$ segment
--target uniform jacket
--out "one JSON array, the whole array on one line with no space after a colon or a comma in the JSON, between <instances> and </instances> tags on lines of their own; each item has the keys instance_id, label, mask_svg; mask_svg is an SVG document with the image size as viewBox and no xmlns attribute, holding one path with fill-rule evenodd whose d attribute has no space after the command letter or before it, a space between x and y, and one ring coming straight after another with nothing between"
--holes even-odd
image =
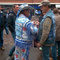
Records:
<instances>
[{"instance_id":1,"label":"uniform jacket","mask_svg":"<svg viewBox=\"0 0 60 60\"><path fill-rule=\"evenodd\" d=\"M36 33L38 30L35 26L34 28L34 26L27 17L22 14L16 19L15 28L16 34L15 45L21 48L26 48L26 45L31 46L32 43L33 37L32 35Z\"/></svg>"}]
</instances>

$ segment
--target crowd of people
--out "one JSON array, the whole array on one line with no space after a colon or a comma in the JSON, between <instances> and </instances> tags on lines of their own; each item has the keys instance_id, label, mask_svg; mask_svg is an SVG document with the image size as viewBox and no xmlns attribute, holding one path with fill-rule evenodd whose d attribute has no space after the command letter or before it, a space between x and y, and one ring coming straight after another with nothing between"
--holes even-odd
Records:
<instances>
[{"instance_id":1,"label":"crowd of people","mask_svg":"<svg viewBox=\"0 0 60 60\"><path fill-rule=\"evenodd\" d=\"M6 12L2 11L3 10L5 9L1 7L3 6L0 6L0 50L4 51L5 50L3 44L3 40L4 42L3 37L3 30L5 29L7 34L9 34L9 30L10 31L14 41L14 45L11 49L6 60L29 60L29 53L30 53L29 51L32 46L32 42L34 39L34 47L35 47L39 48L42 52L42 58L43 56L42 60L50 60L50 56L51 58L52 56L53 60L60 60L60 34L59 36L60 32L60 23L59 19L60 17L60 13L59 9L56 8L52 9L51 10L51 5L49 1L47 1L43 0L39 6L41 7L40 9L40 11L41 9L40 14L37 14L35 10L34 8L30 6L26 3L23 4L19 6L18 4L14 5L13 6L12 11L9 11L7 8ZM40 19L35 21L34 17L32 20L33 15L32 17L32 11L34 11L35 13L34 15ZM13 56L15 57L12 57Z\"/></svg>"}]
</instances>

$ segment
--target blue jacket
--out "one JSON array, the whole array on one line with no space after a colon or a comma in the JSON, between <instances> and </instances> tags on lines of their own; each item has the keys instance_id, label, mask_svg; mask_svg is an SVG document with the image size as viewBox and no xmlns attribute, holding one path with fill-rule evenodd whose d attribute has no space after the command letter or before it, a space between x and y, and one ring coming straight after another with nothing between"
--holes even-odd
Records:
<instances>
[{"instance_id":1,"label":"blue jacket","mask_svg":"<svg viewBox=\"0 0 60 60\"><path fill-rule=\"evenodd\" d=\"M53 16L55 15L53 14L52 10L50 10L45 14L47 15L44 15L42 20L40 24L40 27L38 36L38 40L40 40L42 34L43 24L45 20L47 17L51 18L52 22L51 28L48 36L45 42L44 41L44 45L50 45L55 43L55 41L56 29L54 28L56 28L55 24L55 20Z\"/></svg>"}]
</instances>

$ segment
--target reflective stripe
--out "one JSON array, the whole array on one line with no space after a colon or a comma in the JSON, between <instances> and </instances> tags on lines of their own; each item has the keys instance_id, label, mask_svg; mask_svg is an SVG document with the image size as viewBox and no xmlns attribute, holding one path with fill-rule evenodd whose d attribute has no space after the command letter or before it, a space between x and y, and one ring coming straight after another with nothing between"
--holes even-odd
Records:
<instances>
[{"instance_id":1,"label":"reflective stripe","mask_svg":"<svg viewBox=\"0 0 60 60\"><path fill-rule=\"evenodd\" d=\"M29 42L32 42L30 40L26 40L16 36L17 41Z\"/></svg>"}]
</instances>

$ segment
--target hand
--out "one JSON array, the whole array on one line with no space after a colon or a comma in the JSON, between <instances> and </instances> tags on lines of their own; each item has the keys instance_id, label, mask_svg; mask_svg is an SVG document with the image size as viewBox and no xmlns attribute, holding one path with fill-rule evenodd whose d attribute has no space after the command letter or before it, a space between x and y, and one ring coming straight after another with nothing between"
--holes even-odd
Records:
<instances>
[{"instance_id":1,"label":"hand","mask_svg":"<svg viewBox=\"0 0 60 60\"><path fill-rule=\"evenodd\" d=\"M38 25L40 24L39 21L33 21L33 24Z\"/></svg>"},{"instance_id":2,"label":"hand","mask_svg":"<svg viewBox=\"0 0 60 60\"><path fill-rule=\"evenodd\" d=\"M37 47L41 47L42 45L39 43L35 42L35 44Z\"/></svg>"},{"instance_id":3,"label":"hand","mask_svg":"<svg viewBox=\"0 0 60 60\"><path fill-rule=\"evenodd\" d=\"M40 24L39 21L36 21L35 24L38 25Z\"/></svg>"},{"instance_id":4,"label":"hand","mask_svg":"<svg viewBox=\"0 0 60 60\"><path fill-rule=\"evenodd\" d=\"M33 21L34 27L35 25L38 29L39 27L39 23L40 25L39 21Z\"/></svg>"},{"instance_id":5,"label":"hand","mask_svg":"<svg viewBox=\"0 0 60 60\"><path fill-rule=\"evenodd\" d=\"M41 46L40 43L37 43L36 46L39 47Z\"/></svg>"}]
</instances>

